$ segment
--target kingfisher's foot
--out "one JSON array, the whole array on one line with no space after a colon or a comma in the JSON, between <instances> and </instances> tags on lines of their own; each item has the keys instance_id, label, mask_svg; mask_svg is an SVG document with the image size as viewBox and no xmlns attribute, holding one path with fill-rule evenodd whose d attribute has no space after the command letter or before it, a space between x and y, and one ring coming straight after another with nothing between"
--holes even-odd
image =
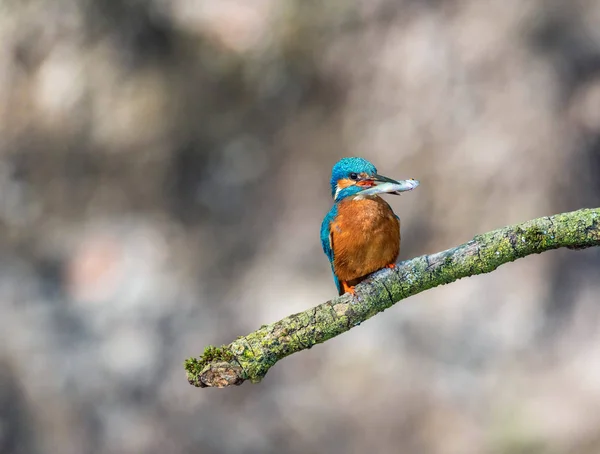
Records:
<instances>
[{"instance_id":1,"label":"kingfisher's foot","mask_svg":"<svg viewBox=\"0 0 600 454\"><path fill-rule=\"evenodd\" d=\"M342 288L344 292L345 293L349 293L355 296L356 294L355 286L352 286L347 283L348 282L342 281L341 282Z\"/></svg>"},{"instance_id":2,"label":"kingfisher's foot","mask_svg":"<svg viewBox=\"0 0 600 454\"><path fill-rule=\"evenodd\" d=\"M384 268L392 269L396 268L396 264L394 263L393 263L386 265L386 267Z\"/></svg>"}]
</instances>

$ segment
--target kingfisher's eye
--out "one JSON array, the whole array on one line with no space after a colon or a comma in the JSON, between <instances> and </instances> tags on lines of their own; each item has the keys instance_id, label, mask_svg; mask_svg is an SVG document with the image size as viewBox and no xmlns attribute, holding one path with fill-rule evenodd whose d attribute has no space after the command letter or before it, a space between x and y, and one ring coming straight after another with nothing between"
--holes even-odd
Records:
<instances>
[{"instance_id":1,"label":"kingfisher's eye","mask_svg":"<svg viewBox=\"0 0 600 454\"><path fill-rule=\"evenodd\" d=\"M358 175L356 173L352 173L351 172L350 177L352 180L356 180L358 179Z\"/></svg>"}]
</instances>

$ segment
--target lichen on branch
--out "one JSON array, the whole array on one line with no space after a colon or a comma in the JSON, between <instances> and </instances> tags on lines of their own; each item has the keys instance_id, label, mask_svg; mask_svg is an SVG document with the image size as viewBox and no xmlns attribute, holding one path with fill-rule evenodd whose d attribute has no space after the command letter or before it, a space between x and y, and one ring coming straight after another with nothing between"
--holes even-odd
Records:
<instances>
[{"instance_id":1,"label":"lichen on branch","mask_svg":"<svg viewBox=\"0 0 600 454\"><path fill-rule=\"evenodd\" d=\"M450 283L462 278L491 272L501 265L529 255L563 247L581 249L600 245L600 208L580 210L537 219L506 227L476 236L469 242L441 252L414 258L400 263L396 268L378 271L356 287L357 296L346 294L302 312L291 315L220 347L208 346L200 358L189 358L184 362L189 383L198 387L223 387L240 384L247 380L258 383L276 362L291 354L311 347L347 331L405 298L437 286Z\"/></svg>"}]
</instances>

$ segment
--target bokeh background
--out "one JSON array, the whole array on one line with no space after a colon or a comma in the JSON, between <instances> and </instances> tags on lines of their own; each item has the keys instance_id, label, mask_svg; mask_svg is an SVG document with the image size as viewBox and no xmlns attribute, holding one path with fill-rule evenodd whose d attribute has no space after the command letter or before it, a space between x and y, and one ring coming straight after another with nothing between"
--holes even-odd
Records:
<instances>
[{"instance_id":1,"label":"bokeh background","mask_svg":"<svg viewBox=\"0 0 600 454\"><path fill-rule=\"evenodd\" d=\"M331 205L328 183L331 166L342 156L362 155L392 178L419 178L422 187L403 197L387 197L402 220L402 259L453 247L487 230L545 215L600 205L600 3L596 0L192 0L2 0L0 10L0 452L4 454L167 453L417 453L448 454L513 453L600 453L600 250L559 251L524 259L486 274L416 295L341 337L281 361L260 384L224 390L199 390L188 385L182 365L184 358L200 354L206 345L225 343L262 325L332 298L336 292L319 240L320 221Z\"/></svg>"}]
</instances>

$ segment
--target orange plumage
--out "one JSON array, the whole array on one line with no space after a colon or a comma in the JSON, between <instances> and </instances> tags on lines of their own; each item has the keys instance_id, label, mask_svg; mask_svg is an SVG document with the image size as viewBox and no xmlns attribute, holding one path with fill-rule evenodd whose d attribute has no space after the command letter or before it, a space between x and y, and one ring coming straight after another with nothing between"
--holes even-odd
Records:
<instances>
[{"instance_id":1,"label":"orange plumage","mask_svg":"<svg viewBox=\"0 0 600 454\"><path fill-rule=\"evenodd\" d=\"M351 198L341 201L338 205L338 212L330 227L330 240L334 258L333 265L333 271L340 282L341 286L340 294L357 284L373 272L392 264L397 260L400 249L400 222L393 212L389 204L377 195L363 198Z\"/></svg>"}]
</instances>

